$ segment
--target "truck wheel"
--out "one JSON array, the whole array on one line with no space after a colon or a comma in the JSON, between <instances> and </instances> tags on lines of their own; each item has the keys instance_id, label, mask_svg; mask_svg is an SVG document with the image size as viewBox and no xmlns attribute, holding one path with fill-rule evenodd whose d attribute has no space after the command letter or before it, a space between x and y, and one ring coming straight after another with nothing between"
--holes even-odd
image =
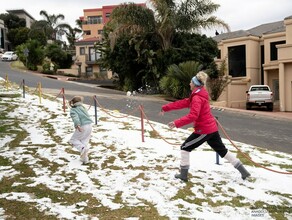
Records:
<instances>
[{"instance_id":1,"label":"truck wheel","mask_svg":"<svg viewBox=\"0 0 292 220\"><path fill-rule=\"evenodd\" d=\"M251 110L251 105L247 103L246 106L246 110Z\"/></svg>"},{"instance_id":2,"label":"truck wheel","mask_svg":"<svg viewBox=\"0 0 292 220\"><path fill-rule=\"evenodd\" d=\"M272 103L267 106L268 110L269 111L273 111L273 103Z\"/></svg>"}]
</instances>

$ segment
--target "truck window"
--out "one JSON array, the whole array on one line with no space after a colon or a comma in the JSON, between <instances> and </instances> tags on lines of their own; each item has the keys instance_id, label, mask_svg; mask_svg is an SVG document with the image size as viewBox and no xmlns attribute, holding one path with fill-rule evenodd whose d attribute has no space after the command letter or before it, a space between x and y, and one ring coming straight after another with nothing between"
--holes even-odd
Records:
<instances>
[{"instance_id":1,"label":"truck window","mask_svg":"<svg viewBox=\"0 0 292 220\"><path fill-rule=\"evenodd\" d=\"M269 91L268 87L253 87L252 86L251 91Z\"/></svg>"}]
</instances>

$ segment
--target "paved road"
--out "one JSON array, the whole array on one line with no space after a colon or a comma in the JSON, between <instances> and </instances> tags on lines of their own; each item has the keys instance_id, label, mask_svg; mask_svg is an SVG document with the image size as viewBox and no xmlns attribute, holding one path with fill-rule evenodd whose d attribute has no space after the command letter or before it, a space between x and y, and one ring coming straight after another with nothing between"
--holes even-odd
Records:
<instances>
[{"instance_id":1,"label":"paved road","mask_svg":"<svg viewBox=\"0 0 292 220\"><path fill-rule=\"evenodd\" d=\"M69 99L74 95L83 95L85 98L85 103L89 104L93 103L92 95L96 95L99 103L104 107L108 109L115 110L125 113L130 113L140 105L144 106L145 112L150 120L165 123L177 118L187 113L187 110L176 111L167 113L162 117L158 115L162 104L169 102L161 98L154 96L147 96L139 95L130 98L126 96L125 92L118 91L110 89L100 88L93 84L84 84L80 83L57 80L44 77L40 74L38 74L10 69L9 63L0 62L0 77L5 78L7 73L9 80L18 84L20 84L24 78L27 86L35 88L39 82L41 82L44 93L49 93L55 95L59 94L61 87L65 89L66 98ZM246 113L246 111L239 112L229 111L223 111L214 108L212 111L231 138L233 140L257 146L271 150L281 151L292 154L292 121L288 120L274 119L269 117L261 116L261 114L250 114L251 112ZM139 117L140 113L136 111L132 114Z\"/></svg>"}]
</instances>

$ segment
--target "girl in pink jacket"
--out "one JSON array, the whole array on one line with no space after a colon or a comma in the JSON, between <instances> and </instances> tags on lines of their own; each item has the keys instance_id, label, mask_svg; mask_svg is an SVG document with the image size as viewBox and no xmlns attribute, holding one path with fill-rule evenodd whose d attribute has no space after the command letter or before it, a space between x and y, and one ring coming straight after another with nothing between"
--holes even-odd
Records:
<instances>
[{"instance_id":1,"label":"girl in pink jacket","mask_svg":"<svg viewBox=\"0 0 292 220\"><path fill-rule=\"evenodd\" d=\"M188 114L180 118L168 123L168 125L171 129L175 127L179 128L183 126L188 124L193 123L194 127L194 131L185 141L181 146L181 165L180 174L174 176L184 181L188 181L187 177L190 164L189 157L190 152L202 144L207 141L208 144L219 154L221 158L228 160L241 174L242 179L245 179L251 175L245 168L239 159L238 159L232 154L228 150L222 142L218 129L216 121L211 112L210 108L209 99L209 95L207 91L204 86L206 83L208 75L204 72L200 71L197 75L193 77L190 83L190 87L192 92L189 98L184 99L173 102L162 106L161 113L163 116L164 112L186 108L191 108Z\"/></svg>"}]
</instances>

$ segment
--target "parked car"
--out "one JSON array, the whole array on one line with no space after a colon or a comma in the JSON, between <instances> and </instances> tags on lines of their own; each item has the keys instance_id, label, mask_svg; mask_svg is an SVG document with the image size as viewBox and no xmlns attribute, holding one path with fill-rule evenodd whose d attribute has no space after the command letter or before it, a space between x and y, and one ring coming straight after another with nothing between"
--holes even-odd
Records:
<instances>
[{"instance_id":1,"label":"parked car","mask_svg":"<svg viewBox=\"0 0 292 220\"><path fill-rule=\"evenodd\" d=\"M253 107L251 106L259 106L257 107L265 106L269 111L273 111L273 93L268 85L252 85L246 93L246 109L249 110Z\"/></svg>"},{"instance_id":2,"label":"parked car","mask_svg":"<svg viewBox=\"0 0 292 220\"><path fill-rule=\"evenodd\" d=\"M18 57L16 53L12 51L8 51L4 53L1 58L2 61L14 61L18 59Z\"/></svg>"}]
</instances>

